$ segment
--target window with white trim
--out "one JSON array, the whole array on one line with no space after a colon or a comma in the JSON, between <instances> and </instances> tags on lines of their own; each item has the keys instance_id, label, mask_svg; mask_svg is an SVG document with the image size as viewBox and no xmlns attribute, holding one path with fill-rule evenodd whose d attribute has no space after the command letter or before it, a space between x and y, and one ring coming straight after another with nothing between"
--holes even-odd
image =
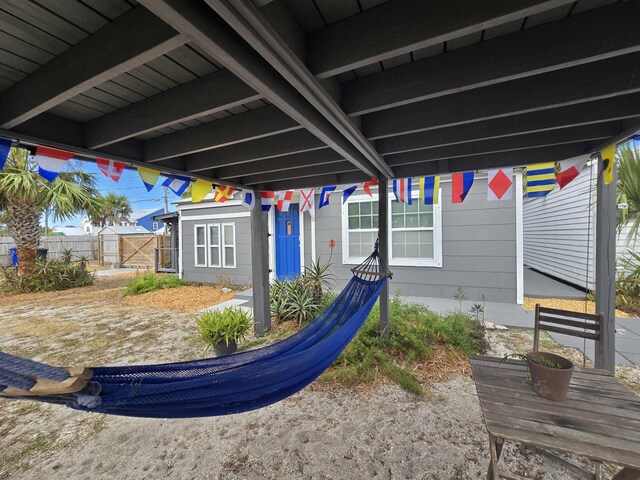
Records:
<instances>
[{"instance_id":1,"label":"window with white trim","mask_svg":"<svg viewBox=\"0 0 640 480\"><path fill-rule=\"evenodd\" d=\"M411 205L397 202L391 197L389 203L389 252L391 265L438 267L442 265L441 226L440 205L426 205L415 197ZM378 201L373 200L368 196L353 196L343 206L343 264L356 264L361 262L371 253L378 231Z\"/></svg>"},{"instance_id":2,"label":"window with white trim","mask_svg":"<svg viewBox=\"0 0 640 480\"><path fill-rule=\"evenodd\" d=\"M195 248L195 266L202 267L225 268L236 268L236 252L235 229L235 223L213 223L211 224L194 226Z\"/></svg>"},{"instance_id":3,"label":"window with white trim","mask_svg":"<svg viewBox=\"0 0 640 480\"><path fill-rule=\"evenodd\" d=\"M159 229L159 223L157 222L153 222L152 227L153 230L155 231Z\"/></svg>"}]
</instances>

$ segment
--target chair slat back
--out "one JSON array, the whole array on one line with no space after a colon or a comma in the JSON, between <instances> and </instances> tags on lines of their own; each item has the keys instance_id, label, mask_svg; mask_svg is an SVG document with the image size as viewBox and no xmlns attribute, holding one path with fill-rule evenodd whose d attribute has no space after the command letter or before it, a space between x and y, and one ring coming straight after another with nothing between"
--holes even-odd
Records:
<instances>
[{"instance_id":1,"label":"chair slat back","mask_svg":"<svg viewBox=\"0 0 640 480\"><path fill-rule=\"evenodd\" d=\"M604 323L602 314L598 315L544 307L536 304L535 314L534 337L533 351L539 351L539 339L541 331L553 332L598 341L602 340Z\"/></svg>"}]
</instances>

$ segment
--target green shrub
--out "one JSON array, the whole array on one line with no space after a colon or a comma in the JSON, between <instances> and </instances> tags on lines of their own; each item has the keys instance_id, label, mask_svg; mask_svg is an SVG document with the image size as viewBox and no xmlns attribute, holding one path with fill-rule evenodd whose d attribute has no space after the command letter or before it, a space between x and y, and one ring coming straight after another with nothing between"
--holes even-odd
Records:
<instances>
[{"instance_id":1,"label":"green shrub","mask_svg":"<svg viewBox=\"0 0 640 480\"><path fill-rule=\"evenodd\" d=\"M305 281L304 276L297 279L289 281L275 281L270 288L270 295L271 313L276 317L276 321L294 320L299 324L310 321L320 313L322 299L316 299L317 291L314 284Z\"/></svg>"},{"instance_id":2,"label":"green shrub","mask_svg":"<svg viewBox=\"0 0 640 480\"><path fill-rule=\"evenodd\" d=\"M170 275L164 275L144 274L144 275L133 278L126 284L123 296L142 294L162 289L179 287L184 285L184 283L180 278Z\"/></svg>"},{"instance_id":3,"label":"green shrub","mask_svg":"<svg viewBox=\"0 0 640 480\"><path fill-rule=\"evenodd\" d=\"M199 335L209 348L213 349L213 347L223 341L228 345L231 343L237 342L245 338L250 329L253 324L253 320L250 314L242 308L234 307L229 307L222 310L213 311L204 313L197 318L197 326Z\"/></svg>"},{"instance_id":4,"label":"green shrub","mask_svg":"<svg viewBox=\"0 0 640 480\"><path fill-rule=\"evenodd\" d=\"M86 286L93 284L94 278L92 274L86 271L86 264L81 262L77 263L66 263L64 261L49 259L51 260L37 260L35 266L33 273L28 275L19 275L16 267L3 267L1 271L2 281L0 285L3 291L10 293L26 293L42 291L49 291L62 290L75 287Z\"/></svg>"},{"instance_id":5,"label":"green shrub","mask_svg":"<svg viewBox=\"0 0 640 480\"><path fill-rule=\"evenodd\" d=\"M618 277L616 281L616 306L628 313L634 315L640 315L640 254L636 252L630 251L628 253L629 257L623 257L622 262L623 272Z\"/></svg>"}]
</instances>

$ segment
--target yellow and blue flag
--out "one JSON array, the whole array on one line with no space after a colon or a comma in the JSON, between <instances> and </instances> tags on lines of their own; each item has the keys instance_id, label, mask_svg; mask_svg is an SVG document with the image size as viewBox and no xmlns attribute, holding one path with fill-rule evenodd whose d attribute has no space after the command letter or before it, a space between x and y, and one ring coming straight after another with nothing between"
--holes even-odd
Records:
<instances>
[{"instance_id":1,"label":"yellow and blue flag","mask_svg":"<svg viewBox=\"0 0 640 480\"><path fill-rule=\"evenodd\" d=\"M421 200L427 205L434 204L438 204L439 190L440 176L431 176L427 177L421 177L419 180L419 195Z\"/></svg>"},{"instance_id":2,"label":"yellow and blue flag","mask_svg":"<svg viewBox=\"0 0 640 480\"><path fill-rule=\"evenodd\" d=\"M147 190L147 191L151 191L157 183L160 173L160 172L155 170L144 167L137 167L138 173L143 183Z\"/></svg>"},{"instance_id":3,"label":"yellow and blue flag","mask_svg":"<svg viewBox=\"0 0 640 480\"><path fill-rule=\"evenodd\" d=\"M556 182L556 167L554 162L546 162L527 166L526 169L526 180L527 196L528 198L541 197L545 196L555 188Z\"/></svg>"},{"instance_id":4,"label":"yellow and blue flag","mask_svg":"<svg viewBox=\"0 0 640 480\"><path fill-rule=\"evenodd\" d=\"M165 180L162 185L168 187L176 196L181 196L191 183L191 179L187 177L176 175L169 175Z\"/></svg>"}]
</instances>

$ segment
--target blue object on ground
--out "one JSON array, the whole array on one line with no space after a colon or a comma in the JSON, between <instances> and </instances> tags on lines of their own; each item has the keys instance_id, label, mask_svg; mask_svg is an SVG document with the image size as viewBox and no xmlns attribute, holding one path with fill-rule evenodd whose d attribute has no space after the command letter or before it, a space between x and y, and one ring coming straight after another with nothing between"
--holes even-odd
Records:
<instances>
[{"instance_id":1,"label":"blue object on ground","mask_svg":"<svg viewBox=\"0 0 640 480\"><path fill-rule=\"evenodd\" d=\"M11 248L10 247L9 252L11 256L11 263L13 266L17 266L18 265L18 261L17 248Z\"/></svg>"}]
</instances>

